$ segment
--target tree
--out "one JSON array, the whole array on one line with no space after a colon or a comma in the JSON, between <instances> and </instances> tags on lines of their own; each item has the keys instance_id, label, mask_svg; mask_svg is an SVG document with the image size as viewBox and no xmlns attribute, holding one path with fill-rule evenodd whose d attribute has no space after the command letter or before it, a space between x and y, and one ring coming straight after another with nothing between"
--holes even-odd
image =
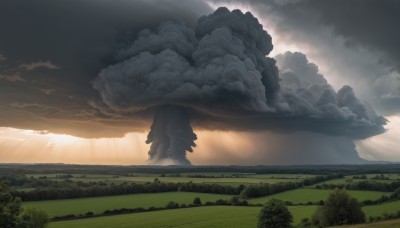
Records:
<instances>
[{"instance_id":1,"label":"tree","mask_svg":"<svg viewBox=\"0 0 400 228\"><path fill-rule=\"evenodd\" d=\"M243 199L248 199L248 188L244 188L240 193L240 198Z\"/></svg>"},{"instance_id":2,"label":"tree","mask_svg":"<svg viewBox=\"0 0 400 228\"><path fill-rule=\"evenodd\" d=\"M229 202L231 205L236 206L240 204L240 198L237 196L233 196L230 200Z\"/></svg>"},{"instance_id":3,"label":"tree","mask_svg":"<svg viewBox=\"0 0 400 228\"><path fill-rule=\"evenodd\" d=\"M21 219L20 224L22 224L17 227L30 228L45 228L48 224L50 220L49 219L48 215L45 211L30 207L28 207L21 212L20 219Z\"/></svg>"},{"instance_id":4,"label":"tree","mask_svg":"<svg viewBox=\"0 0 400 228\"><path fill-rule=\"evenodd\" d=\"M248 204L247 200L243 199L242 199L238 196L234 196L229 200L229 204L233 205L234 206L247 206Z\"/></svg>"},{"instance_id":5,"label":"tree","mask_svg":"<svg viewBox=\"0 0 400 228\"><path fill-rule=\"evenodd\" d=\"M21 202L20 198L13 197L9 192L8 185L2 182L0 182L0 227L5 228L13 228L17 226L19 220L18 217L19 214L21 209Z\"/></svg>"},{"instance_id":6,"label":"tree","mask_svg":"<svg viewBox=\"0 0 400 228\"><path fill-rule=\"evenodd\" d=\"M167 203L166 208L169 209L174 209L179 208L179 204L172 201L171 201Z\"/></svg>"},{"instance_id":7,"label":"tree","mask_svg":"<svg viewBox=\"0 0 400 228\"><path fill-rule=\"evenodd\" d=\"M197 198L194 198L193 203L195 205L201 205L202 203L200 198L199 197L195 197Z\"/></svg>"},{"instance_id":8,"label":"tree","mask_svg":"<svg viewBox=\"0 0 400 228\"><path fill-rule=\"evenodd\" d=\"M27 208L24 210L21 209L21 199L17 197L13 197L9 192L8 185L0 181L0 227L3 228L42 228L46 227L49 222L49 218L46 212L32 208Z\"/></svg>"},{"instance_id":9,"label":"tree","mask_svg":"<svg viewBox=\"0 0 400 228\"><path fill-rule=\"evenodd\" d=\"M312 223L312 221L308 218L303 218L300 223L301 224L299 224L296 226L294 227L299 228L311 228L315 227Z\"/></svg>"},{"instance_id":10,"label":"tree","mask_svg":"<svg viewBox=\"0 0 400 228\"><path fill-rule=\"evenodd\" d=\"M395 199L400 199L400 188L398 188L391 194L390 198Z\"/></svg>"},{"instance_id":11,"label":"tree","mask_svg":"<svg viewBox=\"0 0 400 228\"><path fill-rule=\"evenodd\" d=\"M290 227L293 220L293 218L287 207L285 205L283 201L275 199L272 199L266 203L261 210L258 219L258 227L261 228L283 228Z\"/></svg>"},{"instance_id":12,"label":"tree","mask_svg":"<svg viewBox=\"0 0 400 228\"><path fill-rule=\"evenodd\" d=\"M334 226L338 225L353 224L361 223L365 222L365 215L361 208L361 206L356 198L351 198L344 190L340 189L335 189L329 196L322 207L318 209L314 214L312 218L314 225L321 227Z\"/></svg>"}]
</instances>

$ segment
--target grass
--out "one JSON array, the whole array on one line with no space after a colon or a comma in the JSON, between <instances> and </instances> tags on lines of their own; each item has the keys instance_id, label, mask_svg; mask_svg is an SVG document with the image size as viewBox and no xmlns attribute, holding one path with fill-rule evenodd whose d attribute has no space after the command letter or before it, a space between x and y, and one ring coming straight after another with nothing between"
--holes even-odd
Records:
<instances>
[{"instance_id":1,"label":"grass","mask_svg":"<svg viewBox=\"0 0 400 228\"><path fill-rule=\"evenodd\" d=\"M234 227L256 227L257 221L257 216L260 210L260 207L245 207L223 206L213 206L211 207L203 207L179 209L141 213L101 217L97 218L75 220L50 223L50 228L85 227L89 228L92 227L98 228L113 227L125 228L130 227L144 227L148 228L155 227L213 227L217 228ZM311 214L315 211L316 207L312 206L303 206L299 207L289 207L294 217L294 224L299 223L302 218L311 216Z\"/></svg>"},{"instance_id":2,"label":"grass","mask_svg":"<svg viewBox=\"0 0 400 228\"><path fill-rule=\"evenodd\" d=\"M314 176L313 175L299 174L264 174L242 173L182 173L180 177L168 176L174 174L168 174L164 177L161 177L160 174L147 174L139 173L135 174L133 173L128 176L121 176L107 175L87 174L83 177L82 174L72 174L73 177L68 179L77 182L79 181L84 182L99 182L116 183L116 184L125 182L132 183L142 183L153 182L156 177L162 182L172 182L176 183L179 182L208 183L215 183L223 185L239 186L241 184L247 185L251 184L266 183L290 182L288 181L296 182L301 181L305 178ZM26 176L37 178L46 176L47 179L57 181L63 181L65 178L56 178L57 175L63 175L61 174L30 174ZM197 175L208 176L230 176L234 174L239 174L241 177L208 178L207 177L201 178L192 178L187 176L192 175Z\"/></svg>"},{"instance_id":3,"label":"grass","mask_svg":"<svg viewBox=\"0 0 400 228\"><path fill-rule=\"evenodd\" d=\"M70 221L56 222L50 224L50 228L88 227L86 228L94 227L98 228L113 227L125 228L132 227L144 227L148 228L155 227L247 227L255 227L257 222L256 218L260 208L254 207L240 207L218 206L212 207L204 207L180 209L161 211L149 212L134 214L120 215Z\"/></svg>"},{"instance_id":4,"label":"grass","mask_svg":"<svg viewBox=\"0 0 400 228\"><path fill-rule=\"evenodd\" d=\"M304 188L302 189L297 189L284 192L264 197L254 198L247 201L254 204L259 203L264 203L270 199L274 198L279 199L285 201L289 201L293 203L299 203L316 202L320 200L325 200L333 190L306 189ZM346 192L360 201L371 199L371 200L376 199L383 195L387 195L391 193L385 193L387 192L365 191L359 191L347 190Z\"/></svg>"},{"instance_id":5,"label":"grass","mask_svg":"<svg viewBox=\"0 0 400 228\"><path fill-rule=\"evenodd\" d=\"M368 206L363 207L363 211L364 211L367 217L370 216L382 216L384 212L389 213L394 213L400 210L400 200L397 201L391 202L390 202L378 205Z\"/></svg>"},{"instance_id":6,"label":"grass","mask_svg":"<svg viewBox=\"0 0 400 228\"><path fill-rule=\"evenodd\" d=\"M167 193L159 193L137 194L114 196L96 197L73 199L39 201L27 202L23 203L23 207L32 206L44 210L48 213L50 217L59 216L70 214L83 214L90 211L96 213L100 213L106 210L110 210L124 208L134 208L141 207L145 208L152 207L164 207L170 200L182 204L188 204L192 203L195 197L200 197L202 202L204 203L208 201L213 202L219 199L228 199L232 197L231 195L212 194L204 193L178 192L169 192Z\"/></svg>"},{"instance_id":7,"label":"grass","mask_svg":"<svg viewBox=\"0 0 400 228\"><path fill-rule=\"evenodd\" d=\"M313 177L317 176L316 175L306 174L257 174L252 177L260 178L277 179L281 178L286 179L303 179ZM248 176L251 177L253 176Z\"/></svg>"},{"instance_id":8,"label":"grass","mask_svg":"<svg viewBox=\"0 0 400 228\"><path fill-rule=\"evenodd\" d=\"M193 175L211 176L229 176L236 175L242 177L251 177L256 175L258 174L253 173L249 173L231 172L190 172L186 173L181 173L179 174L183 177L187 177ZM174 175L175 174L171 174L167 173L166 176ZM158 176L160 176L159 174Z\"/></svg>"},{"instance_id":9,"label":"grass","mask_svg":"<svg viewBox=\"0 0 400 228\"><path fill-rule=\"evenodd\" d=\"M14 190L28 192L35 190L37 188L14 188Z\"/></svg>"},{"instance_id":10,"label":"grass","mask_svg":"<svg viewBox=\"0 0 400 228\"><path fill-rule=\"evenodd\" d=\"M316 185L329 184L349 184L364 181L372 182L372 183L376 182L385 183L391 183L399 180L394 179L385 180L375 179L352 179L352 176L347 176L343 178L334 179L330 180L320 183L315 184L312 186L309 187L315 187ZM395 175L394 173L393 175Z\"/></svg>"},{"instance_id":11,"label":"grass","mask_svg":"<svg viewBox=\"0 0 400 228\"><path fill-rule=\"evenodd\" d=\"M294 181L291 179L277 179L255 178L234 178L230 177L226 178L199 178L177 177L157 177L161 182L182 182L205 183L225 183L246 184L269 183L285 182L292 181ZM155 178L155 177L119 177L112 180L114 181L119 180L117 181L136 182L143 182L141 183L149 182L153 182Z\"/></svg>"},{"instance_id":12,"label":"grass","mask_svg":"<svg viewBox=\"0 0 400 228\"><path fill-rule=\"evenodd\" d=\"M353 225L347 226L340 226L340 228L399 228L400 226L400 219L396 219L398 220L391 220L374 223L366 224Z\"/></svg>"},{"instance_id":13,"label":"grass","mask_svg":"<svg viewBox=\"0 0 400 228\"><path fill-rule=\"evenodd\" d=\"M383 176L392 180L400 180L400 174L396 174L398 173L394 174L393 173L391 174L382 174L385 175ZM374 178L376 176L380 176L380 174L366 174L367 178Z\"/></svg>"},{"instance_id":14,"label":"grass","mask_svg":"<svg viewBox=\"0 0 400 228\"><path fill-rule=\"evenodd\" d=\"M303 218L310 218L318 207L319 206L290 206L288 207L293 216L293 224L299 224Z\"/></svg>"},{"instance_id":15,"label":"grass","mask_svg":"<svg viewBox=\"0 0 400 228\"><path fill-rule=\"evenodd\" d=\"M203 207L179 209L131 214L99 217L97 218L85 219L57 222L52 222L49 228L80 227L94 227L98 228L107 227L193 227L256 227L257 217L261 207L245 207L223 206L213 206L211 207ZM377 216L381 215L385 212L391 213L400 209L400 201L393 202L374 206L368 206L363 208L367 216ZM309 218L316 210L318 206L288 206L294 218L293 224L298 224L304 218ZM358 225L349 227L354 228L369 227L373 228L384 227L382 228L400 227L400 220L394 220L379 223Z\"/></svg>"}]
</instances>

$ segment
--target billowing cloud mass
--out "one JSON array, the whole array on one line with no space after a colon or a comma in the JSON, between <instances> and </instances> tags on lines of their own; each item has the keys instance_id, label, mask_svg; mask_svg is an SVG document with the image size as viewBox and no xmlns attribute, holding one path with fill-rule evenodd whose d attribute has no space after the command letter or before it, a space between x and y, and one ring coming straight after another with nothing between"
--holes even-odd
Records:
<instances>
[{"instance_id":1,"label":"billowing cloud mass","mask_svg":"<svg viewBox=\"0 0 400 228\"><path fill-rule=\"evenodd\" d=\"M318 71L318 67L314 64L309 62L304 54L297 52L296 53L286 52L285 54L281 54L276 57L280 71L281 82L284 99L286 101L299 112L307 113L311 116L319 116L326 119L346 119L354 121L361 126L368 122L378 124L385 124L386 120L382 116L377 116L374 110L369 106L362 103L356 96L353 90L350 86L344 86L336 92L323 76Z\"/></svg>"},{"instance_id":2,"label":"billowing cloud mass","mask_svg":"<svg viewBox=\"0 0 400 228\"><path fill-rule=\"evenodd\" d=\"M395 0L351 0L347 1L315 0L290 0L286 1L272 0L265 1L261 0L251 0L247 1L237 0L218 0L213 3L218 6L232 5L231 7L243 7L251 10L265 22L267 26L273 30L275 39L284 44L289 45L292 50L301 50L319 64L324 66L326 75L336 87L343 83L350 84L355 88L360 96L367 100L382 113L390 115L400 112L400 52L398 48L398 42L400 35L396 22L400 20L400 2Z\"/></svg>"},{"instance_id":3,"label":"billowing cloud mass","mask_svg":"<svg viewBox=\"0 0 400 228\"><path fill-rule=\"evenodd\" d=\"M193 152L193 147L197 146L194 142L197 138L197 137L190 125L190 120L186 109L178 106L168 105L164 105L156 108L154 115L154 119L146 143L152 143L149 153L150 162L156 162L157 165L160 161L166 164L176 164L187 165L191 164L186 157L186 151Z\"/></svg>"},{"instance_id":4,"label":"billowing cloud mass","mask_svg":"<svg viewBox=\"0 0 400 228\"><path fill-rule=\"evenodd\" d=\"M384 132L385 119L374 112L375 101L372 106L358 99L359 87L330 85L331 77L323 73L300 52L289 52L271 57L274 41L269 32L252 13L220 8L214 12L204 1L152 0L148 1L74 0L43 0L40 4L18 0L5 0L0 2L0 28L4 29L0 39L0 126L68 134L87 138L100 137L119 137L129 132L150 131L147 140L151 145L149 156L154 161L176 160L181 164L190 164L185 155L193 150L196 138L195 129L250 132L270 131L277 133L310 132L332 136L337 141L344 140L350 152L354 154L353 139L363 139ZM280 35L287 33L293 41L291 28L296 26L290 12L298 6L310 1L254 1L253 5L272 15L281 26ZM398 76L394 72L391 77L367 80L366 84L372 87L378 97L396 98ZM324 26L334 24L330 19L323 19ZM352 78L352 74L343 73L339 77ZM350 36L342 30L338 29L337 33ZM225 1L236 4L241 1Z\"/></svg>"},{"instance_id":5,"label":"billowing cloud mass","mask_svg":"<svg viewBox=\"0 0 400 228\"><path fill-rule=\"evenodd\" d=\"M137 39L117 53L117 63L101 70L99 76L92 84L99 91L105 103L113 110L127 112L134 116L135 112L166 104L173 104L167 107L178 107L175 113L184 108L193 113L192 117L197 127L218 129L275 130L286 131L305 130L322 132L328 134L345 135L352 138L363 138L382 132L385 119L376 115L373 111L367 112L367 108L358 100L350 86L345 86L336 93L323 77L314 64L309 63L302 53L287 53L277 58L281 65L282 88L280 88L278 71L274 59L266 57L273 48L271 38L258 21L251 13L243 13L239 10L230 11L226 8L219 8L212 14L200 18L193 29L184 25L167 22L160 25L155 31L145 30L139 32ZM151 157L164 157L173 148L179 147L174 137L165 137L163 127L157 132L158 124L154 123L154 128L149 135L155 149L150 151ZM154 122L164 121L171 122L169 108L162 119L163 111L156 115ZM190 143L184 143L180 150L191 150ZM217 121L218 125L209 125L208 120ZM183 128L191 128L188 122ZM180 129L181 123L174 127Z\"/></svg>"},{"instance_id":6,"label":"billowing cloud mass","mask_svg":"<svg viewBox=\"0 0 400 228\"><path fill-rule=\"evenodd\" d=\"M40 2L20 0L1 0L0 5L0 26L1 30L0 45L0 126L36 130L46 130L54 133L67 134L88 138L99 137L121 137L128 132L146 131L150 125L144 118L125 117L122 113L112 112L100 99L97 91L92 88L91 81L98 76L101 69L113 63L116 50L126 42L130 42L141 29L154 29L165 21L183 22L189 26L194 24L200 16L211 11L207 4L200 1L154 0L139 1L123 0L117 2L110 0L41 0Z\"/></svg>"},{"instance_id":7,"label":"billowing cloud mass","mask_svg":"<svg viewBox=\"0 0 400 228\"><path fill-rule=\"evenodd\" d=\"M272 49L271 37L264 31L256 19L250 14L244 14L238 10L231 13L225 8L221 8L211 15L200 18L194 30L181 24L163 23L154 33L148 30L140 31L138 39L118 54L123 61L100 71L99 78L94 82L94 87L100 91L105 102L111 107L118 109L143 109L150 106L167 103L174 103L211 110L215 109L220 110L231 109L228 106L249 111L264 111L268 109L267 100L272 100L279 87L278 76L274 61L266 56ZM241 24L236 23L241 20Z\"/></svg>"}]
</instances>

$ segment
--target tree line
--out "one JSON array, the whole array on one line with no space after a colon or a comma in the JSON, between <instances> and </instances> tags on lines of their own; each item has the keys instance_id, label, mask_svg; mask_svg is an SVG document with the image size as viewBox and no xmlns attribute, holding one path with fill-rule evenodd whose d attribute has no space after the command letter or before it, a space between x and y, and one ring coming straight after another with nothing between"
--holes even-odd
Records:
<instances>
[{"instance_id":1,"label":"tree line","mask_svg":"<svg viewBox=\"0 0 400 228\"><path fill-rule=\"evenodd\" d=\"M326 183L319 185L316 186L317 189L327 189L344 188L350 190L358 190L377 191L392 192L399 188L400 186L400 181L396 181L388 183L386 182L365 181L364 181L357 181L357 182L342 184L326 184Z\"/></svg>"},{"instance_id":2,"label":"tree line","mask_svg":"<svg viewBox=\"0 0 400 228\"><path fill-rule=\"evenodd\" d=\"M330 179L337 178L337 175L330 175L326 176L319 176L307 178L298 182L282 182L271 184L266 183L246 186L245 185L233 186L216 184L187 182L185 183L167 183L161 182L156 178L154 183L149 183L142 184L134 183L126 183L118 185L102 185L86 183L81 185L77 184L73 184L59 187L44 187L35 189L31 191L18 191L14 190L10 193L15 197L19 197L24 201L37 201L44 200L65 199L102 196L119 195L143 193L153 193L179 191L209 193L235 195L240 195L244 198L249 198L265 196L293 189L303 186L306 186L325 181Z\"/></svg>"},{"instance_id":3,"label":"tree line","mask_svg":"<svg viewBox=\"0 0 400 228\"><path fill-rule=\"evenodd\" d=\"M339 178L343 176L339 174L335 174L333 175L320 176L305 178L304 180L297 182L284 182L272 184L267 184L251 185L246 187L240 194L241 198L247 199L248 198L252 198L266 196L286 191L298 188L300 187L313 185L317 183L323 182L329 180Z\"/></svg>"}]
</instances>

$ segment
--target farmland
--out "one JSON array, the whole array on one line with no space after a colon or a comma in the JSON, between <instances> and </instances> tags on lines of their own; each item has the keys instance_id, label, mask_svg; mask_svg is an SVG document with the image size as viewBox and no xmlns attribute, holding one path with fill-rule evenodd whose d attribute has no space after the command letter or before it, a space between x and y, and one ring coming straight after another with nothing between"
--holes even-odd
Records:
<instances>
[{"instance_id":1,"label":"farmland","mask_svg":"<svg viewBox=\"0 0 400 228\"><path fill-rule=\"evenodd\" d=\"M342 178L330 180L316 185L325 184L346 184L359 182L364 181L372 182L385 183L391 183L399 180L395 179L354 179L350 177L344 177L346 178Z\"/></svg>"},{"instance_id":2,"label":"farmland","mask_svg":"<svg viewBox=\"0 0 400 228\"><path fill-rule=\"evenodd\" d=\"M248 226L255 227L256 223L256 218L259 208L254 208L219 206L221 207L214 206L216 207L205 207L182 209L178 209L162 211L141 213L136 214L120 215L88 219L57 222L51 223L50 228L84 227L96 227L100 228L113 227L113 225L118 224L118 227L125 228L132 227L132 223L136 227L160 227L167 224L171 227L182 227L186 226L195 227L208 227L211 225L215 227L244 227Z\"/></svg>"},{"instance_id":3,"label":"farmland","mask_svg":"<svg viewBox=\"0 0 400 228\"><path fill-rule=\"evenodd\" d=\"M368 224L353 225L349 226L340 226L343 228L396 228L400 227L400 219L396 220L392 220L380 222Z\"/></svg>"},{"instance_id":4,"label":"farmland","mask_svg":"<svg viewBox=\"0 0 400 228\"><path fill-rule=\"evenodd\" d=\"M110 210L124 208L134 208L141 207L145 208L152 207L164 207L170 200L180 204L188 204L192 203L195 197L200 197L202 201L206 202L209 201L215 201L219 199L228 199L232 196L225 195L202 193L178 192L169 192L165 193L138 194L115 196L93 197L89 198L69 199L59 200L37 201L23 203L24 207L35 207L43 209L48 213L50 217L71 214L83 214L89 212L100 213L106 210Z\"/></svg>"},{"instance_id":5,"label":"farmland","mask_svg":"<svg viewBox=\"0 0 400 228\"><path fill-rule=\"evenodd\" d=\"M45 211L52 220L49 227L159 227L163 226L174 227L255 227L261 206L271 199L278 199L284 201L293 216L293 225L299 224L302 219L311 217L333 191L335 187L346 188L347 193L363 204L362 209L367 217L382 218L389 214L395 214L400 208L400 200L391 195L400 186L399 179L400 167L395 166L392 172L387 172L388 168L384 166L385 172L378 172L380 167L360 172L358 167L342 169L335 167L320 171L316 167L295 169L283 168L262 168L212 167L179 169L175 167L156 167L146 168L108 167L80 166L74 167L54 166L32 166L25 168L12 169L8 167L2 169L5 173L2 179L8 178L13 193L23 198L22 208L35 208ZM384 191L368 189L375 187L384 188ZM193 204L196 197L200 198L200 204ZM390 228L390 222L381 223ZM362 186L356 183L368 183Z\"/></svg>"},{"instance_id":6,"label":"farmland","mask_svg":"<svg viewBox=\"0 0 400 228\"><path fill-rule=\"evenodd\" d=\"M70 221L56 222L52 223L50 228L85 227L110 227L114 224L118 224L118 227L132 227L132 223L137 227L161 227L167 224L171 227L252 227L256 227L256 218L260 209L259 207L241 207L219 206L214 206L212 207L205 207L182 209L142 213L126 215L121 215L88 219ZM309 217L314 211L316 207L294 206L289 209L293 215L295 224L299 223L302 218Z\"/></svg>"},{"instance_id":7,"label":"farmland","mask_svg":"<svg viewBox=\"0 0 400 228\"><path fill-rule=\"evenodd\" d=\"M270 199L273 198L294 203L300 203L317 202L321 200L325 200L332 191L328 190L310 189L305 188L303 189L298 189L287 191L280 193L264 197L250 199L249 202L254 203L264 203ZM353 197L358 199L360 201L371 199L372 200L377 199L383 195L389 195L385 192L367 191L356 191L348 190L347 193Z\"/></svg>"},{"instance_id":8,"label":"farmland","mask_svg":"<svg viewBox=\"0 0 400 228\"><path fill-rule=\"evenodd\" d=\"M281 182L298 182L308 177L312 177L316 175L309 175L299 174L295 175L291 174L267 174L235 173L205 173L197 174L193 173L173 174L163 176L159 174L133 173L125 176L111 175L87 174L76 174L72 175L62 174L28 174L29 178L43 179L57 181L63 181L66 179L76 182L99 182L119 184L122 183L142 183L153 182L155 178L163 182L177 183L178 182L208 183L213 183L233 186L237 186L241 184L254 184L267 183L271 184Z\"/></svg>"},{"instance_id":9,"label":"farmland","mask_svg":"<svg viewBox=\"0 0 400 228\"><path fill-rule=\"evenodd\" d=\"M378 205L369 206L365 206L363 209L367 216L381 216L385 213L392 213L398 211L400 208L400 202L398 199L397 201L385 203Z\"/></svg>"}]
</instances>

